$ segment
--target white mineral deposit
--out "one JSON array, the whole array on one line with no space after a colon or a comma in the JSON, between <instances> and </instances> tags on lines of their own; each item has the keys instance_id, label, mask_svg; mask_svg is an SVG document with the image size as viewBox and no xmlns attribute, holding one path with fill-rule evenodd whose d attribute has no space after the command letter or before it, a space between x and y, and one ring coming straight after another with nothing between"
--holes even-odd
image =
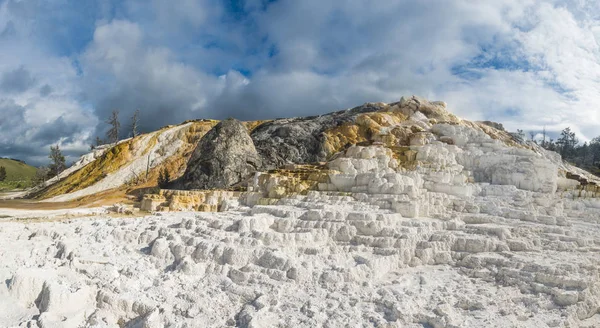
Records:
<instances>
[{"instance_id":1,"label":"white mineral deposit","mask_svg":"<svg viewBox=\"0 0 600 328\"><path fill-rule=\"evenodd\" d=\"M416 151L415 166L407 169L394 156L391 148L378 144L348 147L326 164L328 179L307 192L286 194L272 201L264 201L285 177L250 178L248 190L220 200L221 212L154 212L114 218L98 209L71 213L69 218L29 220L19 211L0 210L6 217L0 224L0 327L12 327L348 327L600 327L600 198L565 176L566 171L586 174L562 162L555 154L534 146L520 147L495 139L474 125L437 123L415 110L404 124L418 125L421 129L410 141L410 149ZM82 194L108 188L104 184L86 189ZM144 166L134 161L132 169Z\"/></svg>"}]
</instances>

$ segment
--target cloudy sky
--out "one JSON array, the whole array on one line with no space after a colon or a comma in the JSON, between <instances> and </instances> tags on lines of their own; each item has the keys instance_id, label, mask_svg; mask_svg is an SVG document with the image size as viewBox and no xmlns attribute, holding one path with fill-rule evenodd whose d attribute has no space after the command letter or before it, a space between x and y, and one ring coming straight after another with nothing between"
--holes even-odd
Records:
<instances>
[{"instance_id":1,"label":"cloudy sky","mask_svg":"<svg viewBox=\"0 0 600 328\"><path fill-rule=\"evenodd\" d=\"M569 125L583 142L600 134L600 3L596 0L539 1L533 0L427 0L411 1L377 0L85 0L0 0L0 156L20 158L36 165L45 163L50 144L59 144L72 160L89 148L90 141L105 134L107 115L114 109L119 109L124 126L136 108L142 111L142 129L146 131L195 118L225 118L254 119L319 114L372 101L396 102L402 95L416 95L447 102L452 112L471 120L492 120L502 122L509 130L558 131Z\"/></svg>"}]
</instances>

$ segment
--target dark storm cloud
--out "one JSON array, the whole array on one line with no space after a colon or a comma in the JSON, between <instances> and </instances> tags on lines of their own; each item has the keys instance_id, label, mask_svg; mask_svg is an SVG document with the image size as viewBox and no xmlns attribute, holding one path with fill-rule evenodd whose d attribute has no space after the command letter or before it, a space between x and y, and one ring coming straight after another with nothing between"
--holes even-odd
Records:
<instances>
[{"instance_id":1,"label":"dark storm cloud","mask_svg":"<svg viewBox=\"0 0 600 328\"><path fill-rule=\"evenodd\" d=\"M56 140L59 140L64 137L66 142L71 142L70 138L71 138L79 132L81 132L81 126L74 122L67 122L62 115L54 121L44 124L38 127L37 130L30 139L31 140L38 143L47 145L52 143Z\"/></svg>"},{"instance_id":2,"label":"dark storm cloud","mask_svg":"<svg viewBox=\"0 0 600 328\"><path fill-rule=\"evenodd\" d=\"M77 136L81 134L85 128L84 122L70 121L61 116L51 122L42 124L38 126L25 125L27 108L16 104L13 100L0 99L0 157L7 157L21 159L33 165L41 165L46 163L50 145L59 144L67 145L76 142ZM81 150L70 147L63 147L63 153L72 161L81 154Z\"/></svg>"},{"instance_id":3,"label":"dark storm cloud","mask_svg":"<svg viewBox=\"0 0 600 328\"><path fill-rule=\"evenodd\" d=\"M0 77L0 90L11 93L20 93L25 91L32 87L36 82L35 78L24 66L20 66L20 67L10 71L4 72Z\"/></svg>"},{"instance_id":4,"label":"dark storm cloud","mask_svg":"<svg viewBox=\"0 0 600 328\"><path fill-rule=\"evenodd\" d=\"M23 145L21 144L0 144L0 157L12 158L24 160L29 164L36 165L40 165L41 163L34 161L33 158L43 158L47 153L45 149L36 144Z\"/></svg>"},{"instance_id":5,"label":"dark storm cloud","mask_svg":"<svg viewBox=\"0 0 600 328\"><path fill-rule=\"evenodd\" d=\"M83 84L85 99L94 105L95 112L100 121L105 121L114 109L119 111L122 125L122 136L127 137L126 128L135 110L140 109L140 129L150 131L168 124L177 124L187 119L217 116L216 112L208 111L205 107L212 96L219 92L221 82L218 78L198 71L193 67L177 62L170 51L161 47L150 47L144 44L144 34L138 25L125 21L115 21L111 23L97 28L93 41L82 57L82 66L84 71ZM104 124L100 124L97 133L101 134L108 127Z\"/></svg>"},{"instance_id":6,"label":"dark storm cloud","mask_svg":"<svg viewBox=\"0 0 600 328\"><path fill-rule=\"evenodd\" d=\"M30 154L34 154L38 149L35 147L31 147L32 143L27 145L17 142L17 136L23 134L25 130L23 126L25 108L16 104L12 100L0 99L0 157L24 158Z\"/></svg>"},{"instance_id":7,"label":"dark storm cloud","mask_svg":"<svg viewBox=\"0 0 600 328\"><path fill-rule=\"evenodd\" d=\"M136 90L130 89L126 89L121 93L113 95L99 101L95 113L101 120L96 131L97 136L104 138L109 126L106 121L111 115L113 110L119 111L119 120L121 124L120 138L129 138L131 121L133 115L136 109L140 109L139 122L139 132L150 132L165 125L174 124L178 124L187 119L197 118L188 111L179 110L182 108L189 108L192 104L184 99L171 99L168 97L164 97L159 93L150 94L147 96L135 96Z\"/></svg>"},{"instance_id":8,"label":"dark storm cloud","mask_svg":"<svg viewBox=\"0 0 600 328\"><path fill-rule=\"evenodd\" d=\"M13 158L25 161L27 164L38 167L47 164L49 160L48 156L50 153L50 145L35 143L31 143L29 144L0 144L0 157ZM61 149L62 153L66 157L68 162L74 162L81 154L80 150Z\"/></svg>"},{"instance_id":9,"label":"dark storm cloud","mask_svg":"<svg viewBox=\"0 0 600 328\"><path fill-rule=\"evenodd\" d=\"M135 110L141 110L140 127L145 132L189 119L234 117L245 120L312 115L355 106L368 101L397 101L401 96L415 94L448 102L453 113L468 119L487 119L505 122L508 129L559 131L568 125L580 135L595 137L600 118L595 105L600 101L598 72L600 53L597 38L600 23L594 13L600 9L597 1L551 0L473 2L468 0L397 1L339 0L274 1L254 0L228 2L209 0L95 0L74 2L0 0L0 97L12 99L13 122L0 129L0 149L30 153L35 160L44 160L35 147L46 153L48 144L64 142L65 151L82 153L96 136L103 138L108 126L103 123L113 110L119 110L122 127L121 137L127 137L130 120ZM515 115L507 115L506 108L515 108Z\"/></svg>"},{"instance_id":10,"label":"dark storm cloud","mask_svg":"<svg viewBox=\"0 0 600 328\"><path fill-rule=\"evenodd\" d=\"M21 106L16 104L13 100L0 98L0 112L1 116L0 121L0 143L8 143L12 140L14 140L15 134L13 133L20 131L23 125L25 108Z\"/></svg>"},{"instance_id":11,"label":"dark storm cloud","mask_svg":"<svg viewBox=\"0 0 600 328\"><path fill-rule=\"evenodd\" d=\"M47 84L44 84L40 89L40 95L43 96L47 96L52 93L53 90L51 86Z\"/></svg>"}]
</instances>

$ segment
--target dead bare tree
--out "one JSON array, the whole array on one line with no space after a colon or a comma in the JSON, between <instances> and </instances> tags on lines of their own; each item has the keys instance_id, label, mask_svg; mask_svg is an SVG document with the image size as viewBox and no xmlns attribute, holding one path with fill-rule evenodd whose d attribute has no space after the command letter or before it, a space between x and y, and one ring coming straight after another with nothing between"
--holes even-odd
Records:
<instances>
[{"instance_id":1,"label":"dead bare tree","mask_svg":"<svg viewBox=\"0 0 600 328\"><path fill-rule=\"evenodd\" d=\"M107 137L107 141L111 143L117 143L119 139L119 135L120 123L118 118L119 112L118 110L113 110L110 117L106 122L107 124L111 125L111 128L107 131L106 135Z\"/></svg>"},{"instance_id":2,"label":"dead bare tree","mask_svg":"<svg viewBox=\"0 0 600 328\"><path fill-rule=\"evenodd\" d=\"M139 117L140 111L138 108L134 113L131 120L131 127L130 125L131 133L132 137L134 138L139 135L138 129L139 123Z\"/></svg>"}]
</instances>

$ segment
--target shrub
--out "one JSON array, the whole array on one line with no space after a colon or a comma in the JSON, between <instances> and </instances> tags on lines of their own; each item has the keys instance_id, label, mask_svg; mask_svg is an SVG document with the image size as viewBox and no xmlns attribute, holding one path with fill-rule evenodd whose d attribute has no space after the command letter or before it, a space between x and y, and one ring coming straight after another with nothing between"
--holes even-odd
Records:
<instances>
[{"instance_id":1,"label":"shrub","mask_svg":"<svg viewBox=\"0 0 600 328\"><path fill-rule=\"evenodd\" d=\"M162 168L159 173L158 181L158 185L159 187L164 189L167 188L170 182L170 175L168 170L166 169L168 168Z\"/></svg>"}]
</instances>

